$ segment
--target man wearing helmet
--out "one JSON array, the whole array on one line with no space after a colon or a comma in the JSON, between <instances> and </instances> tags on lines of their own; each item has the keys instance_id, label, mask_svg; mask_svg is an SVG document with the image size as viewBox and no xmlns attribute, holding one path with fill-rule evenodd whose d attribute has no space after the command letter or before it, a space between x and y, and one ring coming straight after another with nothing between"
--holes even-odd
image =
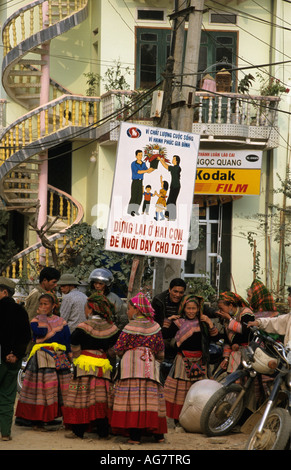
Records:
<instances>
[{"instance_id":1,"label":"man wearing helmet","mask_svg":"<svg viewBox=\"0 0 291 470\"><path fill-rule=\"evenodd\" d=\"M126 311L126 305L121 298L111 291L112 283L113 285L114 278L110 270L103 268L95 268L91 273L89 277L90 291L97 291L103 294L114 304L115 308L115 314L113 317L113 321L121 331L128 322Z\"/></svg>"}]
</instances>

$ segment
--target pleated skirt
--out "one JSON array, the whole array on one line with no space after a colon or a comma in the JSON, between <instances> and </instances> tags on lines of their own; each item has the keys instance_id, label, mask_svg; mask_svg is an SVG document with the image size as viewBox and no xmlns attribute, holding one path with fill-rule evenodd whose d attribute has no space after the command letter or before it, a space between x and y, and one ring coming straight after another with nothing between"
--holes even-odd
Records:
<instances>
[{"instance_id":1,"label":"pleated skirt","mask_svg":"<svg viewBox=\"0 0 291 470\"><path fill-rule=\"evenodd\" d=\"M112 416L110 421L112 432L116 434L128 435L128 430L133 428L142 430L146 434L164 434L167 432L166 409L163 389L160 384L149 379L137 378L121 379L115 384L114 393L114 399Z\"/></svg>"},{"instance_id":2,"label":"pleated skirt","mask_svg":"<svg viewBox=\"0 0 291 470\"><path fill-rule=\"evenodd\" d=\"M57 370L53 368L38 368L36 356L33 356L30 360L25 371L22 389L20 394L15 413L17 417L32 421L39 421L45 423L52 421L57 418L62 416L62 408L66 400L66 396L68 392L71 375L70 369Z\"/></svg>"},{"instance_id":3,"label":"pleated skirt","mask_svg":"<svg viewBox=\"0 0 291 470\"><path fill-rule=\"evenodd\" d=\"M166 380L164 389L166 404L166 413L167 417L178 420L181 411L185 401L186 396L190 388L193 384L193 381L177 379L168 376Z\"/></svg>"},{"instance_id":4,"label":"pleated skirt","mask_svg":"<svg viewBox=\"0 0 291 470\"><path fill-rule=\"evenodd\" d=\"M97 377L92 375L88 375L73 379L71 381L63 410L63 418L65 424L89 424L94 422L94 420L108 418L110 421L113 403L113 387L110 380Z\"/></svg>"}]
</instances>

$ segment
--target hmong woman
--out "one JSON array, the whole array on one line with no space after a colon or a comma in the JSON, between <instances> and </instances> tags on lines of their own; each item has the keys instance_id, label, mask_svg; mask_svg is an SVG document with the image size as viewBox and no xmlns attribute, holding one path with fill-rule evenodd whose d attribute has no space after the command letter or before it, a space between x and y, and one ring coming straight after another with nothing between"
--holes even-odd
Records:
<instances>
[{"instance_id":1,"label":"hmong woman","mask_svg":"<svg viewBox=\"0 0 291 470\"><path fill-rule=\"evenodd\" d=\"M179 308L178 315L174 315L165 320L163 328L163 338L172 337L174 332L177 349L177 354L171 369L165 383L164 390L166 402L167 416L174 419L177 425L182 408L188 391L193 383L208 376L209 343L211 338L214 342L218 336L218 331L212 320L202 313L203 299L200 297L192 295L187 295L182 300Z\"/></svg>"},{"instance_id":2,"label":"hmong woman","mask_svg":"<svg viewBox=\"0 0 291 470\"><path fill-rule=\"evenodd\" d=\"M25 372L23 384L16 411L16 417L33 422L36 426L41 426L52 421L56 418L61 417L61 409L67 393L71 375L70 348L70 331L66 322L60 317L54 314L55 304L54 297L49 293L40 295L39 303L38 314L31 322L31 326L33 335L33 347L30 354Z\"/></svg>"},{"instance_id":3,"label":"hmong woman","mask_svg":"<svg viewBox=\"0 0 291 470\"><path fill-rule=\"evenodd\" d=\"M113 411L111 422L112 431L116 434L129 435L129 444L140 444L142 435L150 433L159 442L163 442L167 429L165 403L162 386L159 381L159 369L158 362L162 361L164 356L164 346L160 326L153 320L154 312L150 303L143 294L139 294L130 300L127 313L130 320L121 333L114 349L121 358L120 367L120 377L115 386Z\"/></svg>"},{"instance_id":4,"label":"hmong woman","mask_svg":"<svg viewBox=\"0 0 291 470\"><path fill-rule=\"evenodd\" d=\"M256 319L253 312L246 301L236 293L230 292L225 292L220 294L218 301L218 315L223 319L224 331L224 337L225 343L223 353L223 360L220 367L229 373L234 372L237 368L241 361L241 349L247 346L250 332L247 327L247 323Z\"/></svg>"},{"instance_id":5,"label":"hmong woman","mask_svg":"<svg viewBox=\"0 0 291 470\"><path fill-rule=\"evenodd\" d=\"M274 299L272 295L265 285L259 279L254 279L248 291L248 300L253 311L256 320L265 318L269 318L278 317L278 313L276 305ZM255 393L258 400L265 395L269 392L270 384L275 380L271 377L266 375L261 375L262 385L256 379L256 386ZM273 333L269 333L274 339L282 339L283 336L280 338L279 334ZM264 395L263 396L261 386L263 389Z\"/></svg>"},{"instance_id":6,"label":"hmong woman","mask_svg":"<svg viewBox=\"0 0 291 470\"><path fill-rule=\"evenodd\" d=\"M261 318L277 316L278 314L275 302L272 295L263 283L259 280L255 279L248 290L248 299L251 307L255 315L256 319Z\"/></svg>"},{"instance_id":7,"label":"hmong woman","mask_svg":"<svg viewBox=\"0 0 291 470\"><path fill-rule=\"evenodd\" d=\"M93 293L88 299L85 309L85 313L87 320L79 324L71 336L71 344L74 360L74 373L69 386L69 391L63 411L64 423L71 426L72 431L65 436L71 438L83 438L85 431L92 430L96 427L99 438L107 438L109 434L109 421L112 408L112 387L111 374L112 366L108 357L113 354L112 349L118 338L119 331L111 319L114 312L114 305L103 295L99 293Z\"/></svg>"}]
</instances>

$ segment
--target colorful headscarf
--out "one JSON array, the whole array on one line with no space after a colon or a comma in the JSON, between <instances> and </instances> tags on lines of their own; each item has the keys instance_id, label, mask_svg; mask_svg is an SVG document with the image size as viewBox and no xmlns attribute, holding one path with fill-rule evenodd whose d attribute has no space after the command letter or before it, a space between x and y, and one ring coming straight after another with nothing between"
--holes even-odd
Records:
<instances>
[{"instance_id":1,"label":"colorful headscarf","mask_svg":"<svg viewBox=\"0 0 291 470\"><path fill-rule=\"evenodd\" d=\"M115 311L115 307L113 303L109 301L107 297L102 294L98 292L94 292L88 299L87 301L89 306L93 309L94 312L104 318L109 322L113 321L111 319L112 315L114 315Z\"/></svg>"},{"instance_id":2,"label":"colorful headscarf","mask_svg":"<svg viewBox=\"0 0 291 470\"><path fill-rule=\"evenodd\" d=\"M229 302L235 305L235 306L244 307L250 307L248 302L239 295L233 292L229 291L225 291L219 295L218 301Z\"/></svg>"},{"instance_id":3,"label":"colorful headscarf","mask_svg":"<svg viewBox=\"0 0 291 470\"><path fill-rule=\"evenodd\" d=\"M153 321L153 318L155 314L155 312L151 304L144 294L140 292L136 296L131 299L132 304L146 317Z\"/></svg>"},{"instance_id":4,"label":"colorful headscarf","mask_svg":"<svg viewBox=\"0 0 291 470\"><path fill-rule=\"evenodd\" d=\"M263 283L259 280L255 279L252 283L250 288L252 291L252 296L250 302L251 306L255 312L260 311L258 310L265 311L276 311L277 309L272 295Z\"/></svg>"},{"instance_id":5,"label":"colorful headscarf","mask_svg":"<svg viewBox=\"0 0 291 470\"><path fill-rule=\"evenodd\" d=\"M196 295L192 294L190 294L183 297L180 303L178 311L178 315L183 316L184 312L184 309L187 303L191 302L195 302L198 308L200 314L202 311L204 300L201 296Z\"/></svg>"}]
</instances>

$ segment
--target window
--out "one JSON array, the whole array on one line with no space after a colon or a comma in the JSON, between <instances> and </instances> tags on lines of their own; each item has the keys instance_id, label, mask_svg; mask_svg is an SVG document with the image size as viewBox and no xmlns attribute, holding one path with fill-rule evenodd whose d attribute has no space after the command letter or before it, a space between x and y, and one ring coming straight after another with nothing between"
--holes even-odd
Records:
<instances>
[{"instance_id":1,"label":"window","mask_svg":"<svg viewBox=\"0 0 291 470\"><path fill-rule=\"evenodd\" d=\"M209 73L218 71L224 68L232 68L237 62L237 32L207 31L202 31L201 36L201 40L199 60L199 72ZM232 79L233 85L233 91L235 90L236 82L235 72L233 75Z\"/></svg>"},{"instance_id":2,"label":"window","mask_svg":"<svg viewBox=\"0 0 291 470\"><path fill-rule=\"evenodd\" d=\"M232 202L227 204L210 206L200 210L199 223L199 246L194 250L189 250L187 254L187 258L182 265L184 279L195 278L202 278L206 277L210 283L217 291L229 290L230 283L231 261L231 253L230 249L231 243Z\"/></svg>"},{"instance_id":3,"label":"window","mask_svg":"<svg viewBox=\"0 0 291 470\"><path fill-rule=\"evenodd\" d=\"M228 13L226 12L210 12L210 23L223 24L236 24L237 22L237 15Z\"/></svg>"},{"instance_id":4,"label":"window","mask_svg":"<svg viewBox=\"0 0 291 470\"><path fill-rule=\"evenodd\" d=\"M171 44L171 30L167 29L149 28L137 28L136 31L137 44L136 49L136 88L143 88L148 89L156 84L162 78L162 74L165 70L167 58L169 57ZM207 70L215 72L223 68L230 68L237 63L237 33L228 31L202 31L201 36L201 40L198 72L204 72ZM233 92L236 86L236 80L235 73L232 74Z\"/></svg>"},{"instance_id":5,"label":"window","mask_svg":"<svg viewBox=\"0 0 291 470\"><path fill-rule=\"evenodd\" d=\"M136 77L136 88L140 88L149 89L159 82L165 69L167 58L170 54L171 31L167 29L143 28L137 28L137 42L136 65L137 72Z\"/></svg>"},{"instance_id":6,"label":"window","mask_svg":"<svg viewBox=\"0 0 291 470\"><path fill-rule=\"evenodd\" d=\"M165 19L165 14L164 10L156 10L142 9L138 9L137 12L137 20L157 21L164 21Z\"/></svg>"},{"instance_id":7,"label":"window","mask_svg":"<svg viewBox=\"0 0 291 470\"><path fill-rule=\"evenodd\" d=\"M194 250L189 250L187 254L187 259L184 263L184 278L193 277L201 277L208 276L211 284L215 286L216 281L215 277L216 259L208 254L217 253L217 242L218 234L219 216L218 212L219 206L206 207L205 216L200 216L199 225L199 246Z\"/></svg>"}]
</instances>

